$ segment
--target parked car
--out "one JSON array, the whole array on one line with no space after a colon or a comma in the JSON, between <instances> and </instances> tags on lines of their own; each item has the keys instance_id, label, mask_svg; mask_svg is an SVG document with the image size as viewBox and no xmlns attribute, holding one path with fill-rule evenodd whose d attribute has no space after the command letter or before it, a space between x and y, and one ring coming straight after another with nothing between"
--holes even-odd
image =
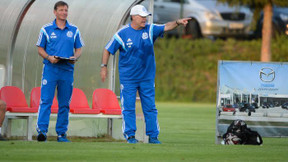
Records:
<instances>
[{"instance_id":1,"label":"parked car","mask_svg":"<svg viewBox=\"0 0 288 162\"><path fill-rule=\"evenodd\" d=\"M263 102L262 104L262 108L269 108L269 104L267 102Z\"/></svg>"},{"instance_id":2,"label":"parked car","mask_svg":"<svg viewBox=\"0 0 288 162\"><path fill-rule=\"evenodd\" d=\"M274 102L274 106L277 107L281 106L279 102L275 101L277 102Z\"/></svg>"},{"instance_id":3,"label":"parked car","mask_svg":"<svg viewBox=\"0 0 288 162\"><path fill-rule=\"evenodd\" d=\"M231 105L236 109L240 108L239 107L239 106L240 105L236 104Z\"/></svg>"},{"instance_id":4,"label":"parked car","mask_svg":"<svg viewBox=\"0 0 288 162\"><path fill-rule=\"evenodd\" d=\"M223 111L228 112L235 112L236 110L232 105L228 104L229 105L224 105L222 109Z\"/></svg>"},{"instance_id":5,"label":"parked car","mask_svg":"<svg viewBox=\"0 0 288 162\"><path fill-rule=\"evenodd\" d=\"M288 102L287 102L281 105L283 106L280 106L284 109L288 109Z\"/></svg>"},{"instance_id":6,"label":"parked car","mask_svg":"<svg viewBox=\"0 0 288 162\"><path fill-rule=\"evenodd\" d=\"M249 113L253 112L257 112L255 110L255 107L252 105L248 103L245 103L244 106L239 109L241 113L242 112L251 112Z\"/></svg>"},{"instance_id":7,"label":"parked car","mask_svg":"<svg viewBox=\"0 0 288 162\"><path fill-rule=\"evenodd\" d=\"M277 34L283 34L288 35L288 7L280 7L274 6L273 9L272 26L272 34L274 38ZM258 19L256 28L255 33L256 37L262 37L262 33L263 19L263 10L260 15L260 18Z\"/></svg>"},{"instance_id":8,"label":"parked car","mask_svg":"<svg viewBox=\"0 0 288 162\"><path fill-rule=\"evenodd\" d=\"M269 108L274 108L275 106L273 102L268 102Z\"/></svg>"},{"instance_id":9,"label":"parked car","mask_svg":"<svg viewBox=\"0 0 288 162\"><path fill-rule=\"evenodd\" d=\"M257 110L259 108L258 103L254 102L253 104L252 102L252 106L254 106Z\"/></svg>"},{"instance_id":10,"label":"parked car","mask_svg":"<svg viewBox=\"0 0 288 162\"><path fill-rule=\"evenodd\" d=\"M207 37L211 36L216 37L238 37L249 36L254 33L250 29L250 24L252 20L253 15L249 8L245 6L230 7L228 4L218 3L217 0L184 0L183 9L183 17L187 17L192 18L187 25L184 34L189 35L193 38ZM154 12L158 17L158 22L154 22L160 24L176 20L180 18L181 0L154 0ZM169 33L172 34L177 34L177 29Z\"/></svg>"},{"instance_id":11,"label":"parked car","mask_svg":"<svg viewBox=\"0 0 288 162\"><path fill-rule=\"evenodd\" d=\"M238 108L241 109L239 108L244 107L244 103L240 103L242 102L238 103Z\"/></svg>"}]
</instances>

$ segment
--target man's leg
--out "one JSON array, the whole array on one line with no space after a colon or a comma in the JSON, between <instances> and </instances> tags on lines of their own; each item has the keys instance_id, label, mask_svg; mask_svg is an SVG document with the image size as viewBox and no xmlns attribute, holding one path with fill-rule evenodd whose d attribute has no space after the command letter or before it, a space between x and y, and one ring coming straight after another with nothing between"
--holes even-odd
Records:
<instances>
[{"instance_id":1,"label":"man's leg","mask_svg":"<svg viewBox=\"0 0 288 162\"><path fill-rule=\"evenodd\" d=\"M136 123L135 104L136 100L137 84L134 84L131 83L127 84L122 84L120 85L121 91L120 97L121 99L121 105L123 118L122 129L124 137L128 140L129 137L133 137L135 138L136 127Z\"/></svg>"},{"instance_id":2,"label":"man's leg","mask_svg":"<svg viewBox=\"0 0 288 162\"><path fill-rule=\"evenodd\" d=\"M58 140L60 142L69 142L66 138L66 133L68 129L69 117L69 112L70 108L69 107L73 89L73 72L69 71L64 71L64 69L61 73L61 75L62 79L58 81L57 94L59 107L57 119L56 128L56 132L58 135ZM61 141L61 139L59 137L64 137L62 138L66 141Z\"/></svg>"},{"instance_id":3,"label":"man's leg","mask_svg":"<svg viewBox=\"0 0 288 162\"><path fill-rule=\"evenodd\" d=\"M0 128L1 128L5 117L6 109L6 103L2 100L0 100Z\"/></svg>"},{"instance_id":4,"label":"man's leg","mask_svg":"<svg viewBox=\"0 0 288 162\"><path fill-rule=\"evenodd\" d=\"M150 137L151 138L156 138L157 140L159 133L160 129L157 116L158 114L158 112L155 105L155 86L154 81L146 81L140 83L139 93L141 101L141 103L145 119L146 127L146 135Z\"/></svg>"},{"instance_id":5,"label":"man's leg","mask_svg":"<svg viewBox=\"0 0 288 162\"><path fill-rule=\"evenodd\" d=\"M2 100L0 100L0 141L5 141L6 139L2 136L1 132L2 134L1 130L2 132L1 128L2 130L2 125L5 117L6 109L6 103Z\"/></svg>"},{"instance_id":6,"label":"man's leg","mask_svg":"<svg viewBox=\"0 0 288 162\"><path fill-rule=\"evenodd\" d=\"M38 112L37 128L37 132L40 134L38 135L43 134L45 137L44 139L44 137L37 141L44 141L46 140L46 134L48 131L49 121L50 119L51 107L55 93L55 90L57 82L56 80L57 78L57 71L54 71L56 70L52 68L47 66L44 66L43 71L42 81L41 88L41 97L40 104Z\"/></svg>"}]
</instances>

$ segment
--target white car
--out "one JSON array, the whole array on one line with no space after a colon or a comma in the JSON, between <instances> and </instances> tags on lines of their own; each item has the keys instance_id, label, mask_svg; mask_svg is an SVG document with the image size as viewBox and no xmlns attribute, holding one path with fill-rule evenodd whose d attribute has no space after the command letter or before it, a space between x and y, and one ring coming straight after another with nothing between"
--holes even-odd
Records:
<instances>
[{"instance_id":1,"label":"white car","mask_svg":"<svg viewBox=\"0 0 288 162\"><path fill-rule=\"evenodd\" d=\"M253 14L249 8L244 6L231 7L226 4L220 3L215 0L184 0L183 7L181 5L181 0L154 0L154 15L157 15L158 22L154 22L160 24L179 19L181 16L181 8L183 9L183 17L187 17L192 18L185 29L184 34L189 35L193 38L207 37L211 36L218 37L243 37L251 35L253 33L250 29L250 25L253 17ZM175 33L177 30L172 31Z\"/></svg>"}]
</instances>

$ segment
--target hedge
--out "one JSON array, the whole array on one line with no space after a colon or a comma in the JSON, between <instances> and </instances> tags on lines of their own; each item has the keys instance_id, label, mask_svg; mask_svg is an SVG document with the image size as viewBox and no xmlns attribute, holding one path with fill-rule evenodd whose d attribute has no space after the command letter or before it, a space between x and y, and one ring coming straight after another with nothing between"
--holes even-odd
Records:
<instances>
[{"instance_id":1,"label":"hedge","mask_svg":"<svg viewBox=\"0 0 288 162\"><path fill-rule=\"evenodd\" d=\"M217 77L217 68L218 60L228 60L251 61L260 61L261 45L261 40L237 40L233 39L223 40L217 39L219 40L202 39L196 40L169 38L158 39L155 44L156 70L156 78L155 82L156 88L156 101L201 102L212 103L216 101ZM288 57L287 53L288 51L288 45L287 36L281 36L273 40L272 45L272 61L278 62L278 61L282 62L287 61Z\"/></svg>"}]
</instances>

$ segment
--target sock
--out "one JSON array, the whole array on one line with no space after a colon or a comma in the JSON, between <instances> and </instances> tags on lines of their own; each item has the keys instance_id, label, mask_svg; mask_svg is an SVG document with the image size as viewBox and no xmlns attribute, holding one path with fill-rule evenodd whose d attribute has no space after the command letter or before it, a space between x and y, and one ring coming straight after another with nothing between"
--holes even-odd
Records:
<instances>
[{"instance_id":1,"label":"sock","mask_svg":"<svg viewBox=\"0 0 288 162\"><path fill-rule=\"evenodd\" d=\"M0 135L1 133L1 126L0 128Z\"/></svg>"}]
</instances>

